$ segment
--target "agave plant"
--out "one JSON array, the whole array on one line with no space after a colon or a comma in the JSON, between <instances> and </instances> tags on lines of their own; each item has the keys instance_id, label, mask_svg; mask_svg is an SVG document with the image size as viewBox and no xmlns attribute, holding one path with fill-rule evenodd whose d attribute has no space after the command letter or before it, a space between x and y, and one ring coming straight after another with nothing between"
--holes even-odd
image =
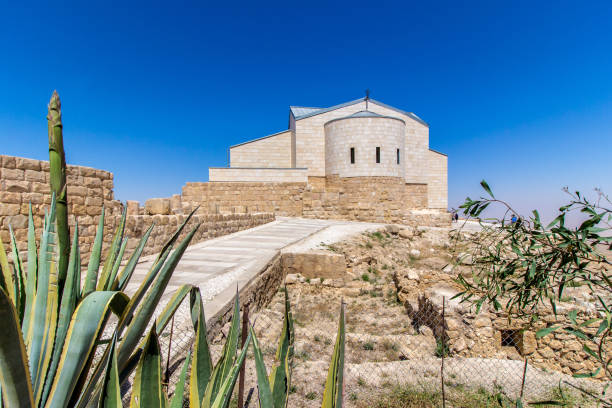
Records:
<instances>
[{"instance_id":1,"label":"agave plant","mask_svg":"<svg viewBox=\"0 0 612 408\"><path fill-rule=\"evenodd\" d=\"M141 341L176 266L199 226L195 226L173 251L179 236L193 213L189 215L162 249L147 275L131 298L123 293L130 280L153 227L148 229L125 265L121 266L127 243L125 232L126 212L122 214L100 273L104 218L104 209L101 214L84 281L81 288L81 260L78 242L78 224L75 229L68 259L58 243L58 231L68 232L67 218L58 218L59 201L53 191L50 209L45 215L38 251L31 207L29 211L27 271L20 257L15 236L10 229L10 235L13 263L9 264L5 249L0 240L0 317L6 330L0 340L0 382L3 402L5 407L45 407L86 406L99 400L103 386L102 375L110 363L122 381L128 377L145 354L147 343ZM49 108L50 148L53 134L54 149L63 157L61 142L61 115L59 99L54 92ZM181 287L162 312L153 327L157 335L162 332L183 299L191 291L190 287ZM65 174L65 160L54 160L55 153L50 153L52 173ZM112 346L107 346L101 337L105 329L114 331ZM118 316L117 323L111 327L108 323L111 312ZM65 181L60 178L61 197L65 198ZM62 278L59 266L64 264L68 265ZM95 358L96 352L104 348L101 358Z\"/></svg>"},{"instance_id":2,"label":"agave plant","mask_svg":"<svg viewBox=\"0 0 612 408\"><path fill-rule=\"evenodd\" d=\"M259 395L259 405L263 408L282 408L287 407L291 375L291 359L293 355L294 331L287 289L284 287L285 305L285 309L283 325L275 357L275 361L269 376L268 376L260 347L252 327L251 328L251 339L253 346L256 372L257 376Z\"/></svg>"},{"instance_id":3,"label":"agave plant","mask_svg":"<svg viewBox=\"0 0 612 408\"><path fill-rule=\"evenodd\" d=\"M291 358L293 354L294 330L287 291L285 287L285 311L283 327L280 338L272 371L268 376L260 347L253 329L251 326L251 341L253 345L259 395L259 408L284 408L288 406L288 398L290 386L291 370ZM345 330L344 303L341 307L337 337L327 378L323 397L322 408L341 408L343 404L343 384L345 341Z\"/></svg>"}]
</instances>

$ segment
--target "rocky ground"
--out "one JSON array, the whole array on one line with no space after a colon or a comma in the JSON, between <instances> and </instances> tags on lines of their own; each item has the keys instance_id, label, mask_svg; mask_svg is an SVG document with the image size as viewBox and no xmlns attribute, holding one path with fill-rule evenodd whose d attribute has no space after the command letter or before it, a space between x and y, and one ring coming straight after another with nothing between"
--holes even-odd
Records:
<instances>
[{"instance_id":1,"label":"rocky ground","mask_svg":"<svg viewBox=\"0 0 612 408\"><path fill-rule=\"evenodd\" d=\"M460 273L467 273L468 266L449 266L461 250L449 237L450 229L437 228L404 229L389 226L376 232L365 233L336 244L322 244L327 251L344 254L347 267L345 279L306 279L299 275L288 275L287 281L295 324L296 338L290 407L320 407L325 379L336 336L341 301L346 303L346 379L345 398L348 407L396 406L382 401L399 386L417 390L430 389L439 390L441 357L448 349L433 324L418 320L420 316L410 315L403 303L418 302L420 296L427 293L431 299L456 292L459 288L453 279ZM520 392L524 363L514 347L507 347L492 358L474 358L451 355L445 358L445 381L449 395L463 395L469 389L486 396L499 393L514 397ZM283 296L279 291L270 305L256 316L255 326L268 362L272 361L282 324ZM524 390L528 399L546 398L552 394L560 380L569 380L570 376L529 366ZM457 402L446 406L484 406ZM432 319L431 315L423 315L421 319ZM584 382L584 386L591 387L591 382ZM447 307L458 307L456 302ZM579 406L589 406L584 401Z\"/></svg>"}]
</instances>

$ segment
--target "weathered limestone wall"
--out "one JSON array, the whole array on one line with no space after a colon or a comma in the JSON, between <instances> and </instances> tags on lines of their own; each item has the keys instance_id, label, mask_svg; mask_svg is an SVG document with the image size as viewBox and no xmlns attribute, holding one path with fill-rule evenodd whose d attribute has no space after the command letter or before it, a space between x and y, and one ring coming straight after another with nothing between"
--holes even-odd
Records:
<instances>
[{"instance_id":1,"label":"weathered limestone wall","mask_svg":"<svg viewBox=\"0 0 612 408\"><path fill-rule=\"evenodd\" d=\"M427 175L428 179L428 208L444 209L448 209L448 181L447 177L448 163L448 157L445 155L428 149L427 160L428 165L427 167L428 171Z\"/></svg>"},{"instance_id":2,"label":"weathered limestone wall","mask_svg":"<svg viewBox=\"0 0 612 408\"><path fill-rule=\"evenodd\" d=\"M342 177L382 176L405 178L404 156L405 142L405 123L399 119L384 117L352 117L328 122L325 126L326 174ZM350 162L350 148L355 148L355 163ZM376 147L380 147L380 163L376 163ZM400 149L400 163L397 163L397 149Z\"/></svg>"},{"instance_id":3,"label":"weathered limestone wall","mask_svg":"<svg viewBox=\"0 0 612 408\"><path fill-rule=\"evenodd\" d=\"M427 184L406 184L401 177L358 177L342 178L334 176L324 178L310 178L310 189L304 193L304 216L312 218L333 219L340 219L375 222L396 223L411 223L410 210L426 208L427 202ZM428 221L425 225L429 225Z\"/></svg>"},{"instance_id":4,"label":"weathered limestone wall","mask_svg":"<svg viewBox=\"0 0 612 408\"><path fill-rule=\"evenodd\" d=\"M209 168L209 181L214 182L272 182L276 183L283 182L307 182L307 169L277 168L238 168L232 167L230 168Z\"/></svg>"},{"instance_id":5,"label":"weathered limestone wall","mask_svg":"<svg viewBox=\"0 0 612 408\"><path fill-rule=\"evenodd\" d=\"M31 203L38 240L42 226L45 210L50 205L51 199L49 183L49 163L44 161L0 155L0 237L7 248L10 242L9 225L13 228L20 251L24 257L27 249L28 208ZM88 262L103 205L105 209L105 230L103 251L109 246L115 229L123 210L123 203L114 199L113 188L113 173L88 167L68 165L67 170L67 185L69 221L72 231L77 219L79 226L79 245L83 262ZM149 226L154 222L155 226L144 250L145 254L157 253L185 219L186 214L177 214L175 210L182 210L180 196L174 196L173 199L158 199L150 200L155 205L148 210L155 210L156 215L145 215L145 209L139 207L137 202L128 202L128 211L126 233L128 237L128 253L136 247L141 237ZM190 221L190 226L202 223L192 242L194 243L260 225L274 220L273 212L263 213L216 215L198 214ZM183 235L190 230L189 225Z\"/></svg>"},{"instance_id":6,"label":"weathered limestone wall","mask_svg":"<svg viewBox=\"0 0 612 408\"><path fill-rule=\"evenodd\" d=\"M282 132L249 142L244 143L230 148L230 167L265 167L288 168L292 167L292 133L290 129Z\"/></svg>"},{"instance_id":7,"label":"weathered limestone wall","mask_svg":"<svg viewBox=\"0 0 612 408\"><path fill-rule=\"evenodd\" d=\"M282 216L302 216L302 195L306 187L306 183L280 183L208 182L192 182L185 185L182 190L182 199L184 211L188 211L196 205L201 205L198 213L207 214L250 213L267 212Z\"/></svg>"},{"instance_id":8,"label":"weathered limestone wall","mask_svg":"<svg viewBox=\"0 0 612 408\"><path fill-rule=\"evenodd\" d=\"M31 202L38 239L42 226L45 210L50 205L51 199L49 180L49 163L45 161L2 155L0 161L0 236L6 246L10 241L8 227L10 223L14 231L20 251L25 251L27 246L28 208ZM105 227L107 231L106 242L110 242L116 219L121 215L122 205L113 198L113 173L87 167L68 165L67 170L69 225L74 228L75 218L79 222L80 247L82 259L87 259L95 236L97 226L103 205L106 209Z\"/></svg>"}]
</instances>

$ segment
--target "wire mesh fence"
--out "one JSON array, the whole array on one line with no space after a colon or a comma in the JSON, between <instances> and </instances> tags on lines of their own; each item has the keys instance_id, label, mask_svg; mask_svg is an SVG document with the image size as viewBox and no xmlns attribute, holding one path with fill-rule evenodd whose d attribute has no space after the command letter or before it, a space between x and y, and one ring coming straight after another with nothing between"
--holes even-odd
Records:
<instances>
[{"instance_id":1,"label":"wire mesh fence","mask_svg":"<svg viewBox=\"0 0 612 408\"><path fill-rule=\"evenodd\" d=\"M467 357L454 352L450 340L446 306L435 313L424 310L410 316L402 305L391 305L391 299L381 299L370 294L363 295L367 301L362 302L342 297L342 293L329 294L321 286L289 289L295 334L289 407L321 407L324 386L337 334L340 305L343 300L346 306L346 327L344 391L345 407L425 406L493 406L501 400L511 402L522 396L524 401L534 401L555 398L565 398L572 392L576 406L588 406L596 401L601 382L575 378L530 362L528 356L521 355L520 337L513 330L499 331L499 353L495 356L473 353ZM279 292L267 307L249 316L249 323L253 325L269 372L272 366L283 323L283 295ZM165 357L162 369L169 367L168 392L172 393L186 354L193 340L193 330L187 320L168 326L160 338L160 347ZM257 407L258 393L252 351L249 351L245 367L243 406ZM215 362L219 359L227 331L227 325L211 341L212 358ZM373 300L388 302L390 311L385 312L375 309L369 301ZM232 407L238 407L238 385ZM188 390L183 405L188 407ZM593 393L593 398L577 388Z\"/></svg>"}]
</instances>

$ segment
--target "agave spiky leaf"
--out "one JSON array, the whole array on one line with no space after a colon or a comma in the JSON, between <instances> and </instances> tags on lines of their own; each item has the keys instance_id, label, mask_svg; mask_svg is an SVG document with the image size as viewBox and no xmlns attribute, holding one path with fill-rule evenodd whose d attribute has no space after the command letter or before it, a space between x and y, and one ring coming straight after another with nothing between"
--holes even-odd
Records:
<instances>
[{"instance_id":1,"label":"agave spiky leaf","mask_svg":"<svg viewBox=\"0 0 612 408\"><path fill-rule=\"evenodd\" d=\"M162 388L161 367L161 358L158 340L155 327L152 326L146 339L144 349L137 367L133 385L130 406L132 408L137 408L141 407L146 408L164 408L168 402L165 393Z\"/></svg>"},{"instance_id":2,"label":"agave spiky leaf","mask_svg":"<svg viewBox=\"0 0 612 408\"><path fill-rule=\"evenodd\" d=\"M117 338L115 331L111 344L109 345L110 349L110 357L107 364L104 378L102 384L102 394L97 408L122 408L122 403L117 360L117 352L116 348Z\"/></svg>"},{"instance_id":3,"label":"agave spiky leaf","mask_svg":"<svg viewBox=\"0 0 612 408\"><path fill-rule=\"evenodd\" d=\"M343 399L344 385L343 381L344 371L345 339L345 329L344 306L342 302L337 337L331 363L329 369L324 392L323 399L322 408L341 408L343 405Z\"/></svg>"},{"instance_id":4,"label":"agave spiky leaf","mask_svg":"<svg viewBox=\"0 0 612 408\"><path fill-rule=\"evenodd\" d=\"M105 286L105 290L111 290L111 289L115 282L123 256L127 246L128 238L124 237L117 257L115 261L111 271L110 276Z\"/></svg>"},{"instance_id":5,"label":"agave spiky leaf","mask_svg":"<svg viewBox=\"0 0 612 408\"><path fill-rule=\"evenodd\" d=\"M29 206L28 225L28 254L27 258L28 260L26 281L25 288L25 302L24 317L22 323L22 328L28 328L30 322L32 309L36 294L37 274L37 252L35 230L34 222L32 212L32 206L30 202Z\"/></svg>"},{"instance_id":6,"label":"agave spiky leaf","mask_svg":"<svg viewBox=\"0 0 612 408\"><path fill-rule=\"evenodd\" d=\"M248 348L251 342L251 333L249 333L241 352L236 360L231 366L220 387L213 403L209 405L202 405L206 408L225 408L229 407L234 387L241 367L244 362ZM207 403L206 399L203 403Z\"/></svg>"},{"instance_id":7,"label":"agave spiky leaf","mask_svg":"<svg viewBox=\"0 0 612 408\"><path fill-rule=\"evenodd\" d=\"M194 352L190 380L190 390L189 397L191 406L201 406L210 380L212 369L212 361L207 336L207 330L204 309L199 289L195 286L190 293L190 298L191 316L195 331Z\"/></svg>"},{"instance_id":8,"label":"agave spiky leaf","mask_svg":"<svg viewBox=\"0 0 612 408\"><path fill-rule=\"evenodd\" d=\"M107 315L111 310L120 317L123 313L128 302L128 297L121 292L105 291L96 291L87 296L78 306L73 315L62 351L60 362L46 406L50 408L65 407L68 403L90 356L94 352L96 340L100 335Z\"/></svg>"},{"instance_id":9,"label":"agave spiky leaf","mask_svg":"<svg viewBox=\"0 0 612 408\"><path fill-rule=\"evenodd\" d=\"M20 320L20 324L23 320L23 316L25 307L25 278L22 267L22 263L19 254L17 243L13 229L9 223L9 230L11 241L14 274L16 299L16 307Z\"/></svg>"},{"instance_id":10,"label":"agave spiky leaf","mask_svg":"<svg viewBox=\"0 0 612 408\"><path fill-rule=\"evenodd\" d=\"M154 225L153 223L147 230L141 239L138 246L131 256L124 268L119 274L117 278L114 282L110 290L118 290L123 291L125 287L129 281L137 265L139 259L151 233L153 229Z\"/></svg>"},{"instance_id":11,"label":"agave spiky leaf","mask_svg":"<svg viewBox=\"0 0 612 408\"><path fill-rule=\"evenodd\" d=\"M60 256L58 263L58 279L60 288L63 287L69 260L70 244L67 203L66 172L66 163L63 142L63 128L61 116L61 102L57 91L54 91L50 100L48 107L48 113L47 117L48 123L49 155L51 191L55 194L57 202L56 214L57 222L57 230Z\"/></svg>"},{"instance_id":12,"label":"agave spiky leaf","mask_svg":"<svg viewBox=\"0 0 612 408\"><path fill-rule=\"evenodd\" d=\"M270 374L269 380L274 400L274 408L282 408L287 407L291 376L290 367L290 362L293 355L294 332L293 321L290 309L290 303L287 289L285 286L284 290L285 308L283 326L276 354L276 363L273 367Z\"/></svg>"},{"instance_id":13,"label":"agave spiky leaf","mask_svg":"<svg viewBox=\"0 0 612 408\"><path fill-rule=\"evenodd\" d=\"M39 257L39 270L37 292L33 310L33 318L30 322L26 339L26 345L29 345L28 354L34 393L34 400L37 405L42 396L44 382L51 357L57 320L58 298L57 265L57 251L55 227L55 212L56 206L55 197L53 194L48 220L42 235Z\"/></svg>"},{"instance_id":14,"label":"agave spiky leaf","mask_svg":"<svg viewBox=\"0 0 612 408\"><path fill-rule=\"evenodd\" d=\"M171 401L170 408L183 408L183 397L187 374L188 369L191 358L191 352L188 352L187 356L184 363L179 379L175 386L174 395Z\"/></svg>"},{"instance_id":15,"label":"agave spiky leaf","mask_svg":"<svg viewBox=\"0 0 612 408\"><path fill-rule=\"evenodd\" d=\"M221 358L214 367L210 380L206 388L203 403L205 407L212 406L212 401L217 401L217 397L220 390L225 381L228 377L236 359L236 353L238 348L239 330L240 316L239 297L237 292L235 298L231 323L226 342L223 349Z\"/></svg>"},{"instance_id":16,"label":"agave spiky leaf","mask_svg":"<svg viewBox=\"0 0 612 408\"><path fill-rule=\"evenodd\" d=\"M285 302L285 313L282 332L280 337L276 355L276 361L271 371L269 378L268 377L262 354L253 329L251 328L259 395L259 404L261 408L283 408L287 407L290 384L290 359L293 354L293 343L294 339L293 324L290 308L290 305L287 288L284 288Z\"/></svg>"},{"instance_id":17,"label":"agave spiky leaf","mask_svg":"<svg viewBox=\"0 0 612 408\"><path fill-rule=\"evenodd\" d=\"M136 346L156 308L165 290L169 280L173 272L194 235L200 225L199 223L184 239L168 259L167 263L165 263L159 275L156 279L151 289L147 294L132 321L127 327L122 342L120 343L118 359L121 370Z\"/></svg>"},{"instance_id":18,"label":"agave spiky leaf","mask_svg":"<svg viewBox=\"0 0 612 408\"><path fill-rule=\"evenodd\" d=\"M121 249L125 227L125 225L127 206L123 212L119 223L117 227L110 247L108 250L104 265L95 290L106 290L109 283L113 267Z\"/></svg>"},{"instance_id":19,"label":"agave spiky leaf","mask_svg":"<svg viewBox=\"0 0 612 408\"><path fill-rule=\"evenodd\" d=\"M46 401L49 392L53 381L53 376L57 369L61 355L62 347L66 338L71 319L77 303L77 299L80 287L80 255L78 241L78 221L75 228L66 278L61 300L55 338L55 344L49 369L49 374L45 383L42 401Z\"/></svg>"},{"instance_id":20,"label":"agave spiky leaf","mask_svg":"<svg viewBox=\"0 0 612 408\"><path fill-rule=\"evenodd\" d=\"M0 336L0 389L2 389L2 399L6 407L23 407L27 408L34 407L33 393L26 352L18 319L17 312L12 301L6 292L0 287L0 321L2 321L2 336Z\"/></svg>"},{"instance_id":21,"label":"agave spiky leaf","mask_svg":"<svg viewBox=\"0 0 612 408\"><path fill-rule=\"evenodd\" d=\"M2 241L0 238L0 268L1 272L0 281L0 288L3 288L7 293L11 300L16 304L16 299L15 280L9 264L5 249Z\"/></svg>"},{"instance_id":22,"label":"agave spiky leaf","mask_svg":"<svg viewBox=\"0 0 612 408\"><path fill-rule=\"evenodd\" d=\"M86 276L81 295L81 299L90 293L95 290L96 286L99 269L103 239L105 211L104 207L102 207L102 211L100 217L95 237L91 252Z\"/></svg>"},{"instance_id":23,"label":"agave spiky leaf","mask_svg":"<svg viewBox=\"0 0 612 408\"><path fill-rule=\"evenodd\" d=\"M274 400L269 381L267 372L260 347L253 329L251 326L250 331L251 339L253 346L255 365L257 377L259 396L259 404L260 408L274 408Z\"/></svg>"},{"instance_id":24,"label":"agave spiky leaf","mask_svg":"<svg viewBox=\"0 0 612 408\"><path fill-rule=\"evenodd\" d=\"M170 321L186 296L194 287L188 284L186 284L179 287L175 292L162 311L159 315L156 321L156 326L159 335L163 331L166 326Z\"/></svg>"}]
</instances>

